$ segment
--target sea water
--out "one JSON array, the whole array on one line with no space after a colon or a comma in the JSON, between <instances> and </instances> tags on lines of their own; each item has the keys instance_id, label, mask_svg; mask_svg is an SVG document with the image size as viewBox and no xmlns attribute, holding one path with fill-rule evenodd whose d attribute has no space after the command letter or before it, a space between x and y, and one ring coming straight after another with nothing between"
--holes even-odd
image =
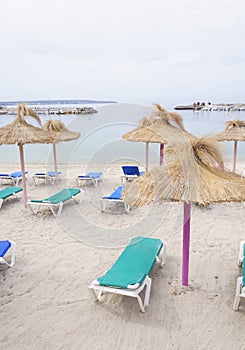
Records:
<instances>
[{"instance_id":1,"label":"sea water","mask_svg":"<svg viewBox=\"0 0 245 350\"><path fill-rule=\"evenodd\" d=\"M63 164L82 163L93 164L93 168L97 163L135 162L145 164L145 143L125 141L122 137L123 134L137 127L140 119L149 116L153 110L151 106L147 106L138 104L122 103L104 104L103 105L91 104L98 112L93 114L83 115L40 115L42 122L52 119L60 119L71 130L82 133L78 140L57 143L57 156L58 162ZM183 118L185 129L196 136L209 135L213 135L224 130L226 121L234 119L245 119L245 112L241 111L237 112L219 111L198 111L187 110L179 112ZM25 156L26 163L48 163L52 161L52 145L42 144L29 144L24 146ZM19 162L18 146L14 145L2 145L0 149L1 151L1 163L6 162L15 163ZM151 144L149 155L150 163L158 165L159 161L159 144ZM224 153L224 161L231 161L233 156L233 142L221 142ZM245 160L245 142L238 142L237 161L241 160ZM0 127L9 123L16 117L8 115L0 115ZM28 116L27 121L32 122ZM173 108L167 108L171 111Z\"/></svg>"}]
</instances>

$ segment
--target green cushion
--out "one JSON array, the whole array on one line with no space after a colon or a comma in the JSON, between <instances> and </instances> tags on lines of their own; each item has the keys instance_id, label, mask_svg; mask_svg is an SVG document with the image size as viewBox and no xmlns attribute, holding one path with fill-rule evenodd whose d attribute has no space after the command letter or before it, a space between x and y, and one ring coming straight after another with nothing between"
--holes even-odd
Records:
<instances>
[{"instance_id":1,"label":"green cushion","mask_svg":"<svg viewBox=\"0 0 245 350\"><path fill-rule=\"evenodd\" d=\"M64 189L56 194L52 196L42 200L31 200L31 202L35 202L40 203L45 202L53 204L57 204L61 202L64 202L70 199L74 196L81 192L81 190L80 189L68 188L66 189Z\"/></svg>"},{"instance_id":2,"label":"green cushion","mask_svg":"<svg viewBox=\"0 0 245 350\"><path fill-rule=\"evenodd\" d=\"M159 254L163 244L160 239L140 237L141 236L130 239L131 240L109 271L107 271L104 275L97 279L100 285L107 286L122 288L126 288L130 285L138 283L142 283L147 274L149 275L156 261L156 257Z\"/></svg>"},{"instance_id":3,"label":"green cushion","mask_svg":"<svg viewBox=\"0 0 245 350\"><path fill-rule=\"evenodd\" d=\"M243 269L242 267L243 273L243 287L245 287L245 257L244 259L245 255L245 245L244 243L243 250Z\"/></svg>"},{"instance_id":4,"label":"green cushion","mask_svg":"<svg viewBox=\"0 0 245 350\"><path fill-rule=\"evenodd\" d=\"M0 198L3 199L4 199L14 194L22 191L23 189L19 187L9 187L5 189L0 191Z\"/></svg>"}]
</instances>

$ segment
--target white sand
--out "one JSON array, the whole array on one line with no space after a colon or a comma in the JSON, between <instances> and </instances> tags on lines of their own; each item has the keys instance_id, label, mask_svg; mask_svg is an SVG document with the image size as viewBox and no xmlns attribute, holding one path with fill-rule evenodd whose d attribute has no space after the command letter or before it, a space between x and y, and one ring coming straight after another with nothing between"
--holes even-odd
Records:
<instances>
[{"instance_id":1,"label":"white sand","mask_svg":"<svg viewBox=\"0 0 245 350\"><path fill-rule=\"evenodd\" d=\"M226 204L212 205L210 209L193 206L191 224L191 243L189 287L181 287L182 225L183 204L174 203L134 209L127 215L120 205L111 206L111 211L102 214L99 206L101 197L112 192L113 188L120 183L121 170L119 165L104 167L98 165L98 169L89 169L104 171L104 182L99 184L98 188L86 185L82 203L73 206L72 202L65 204L60 219L55 219L49 211L34 215L19 202L14 199L5 200L0 212L1 218L1 228L0 239L11 239L17 242L16 263L12 269L1 268L0 273L0 339L1 349L9 350L16 349L67 349L71 350L92 349L219 349L244 349L245 300L241 301L239 312L232 311L236 280L240 273L237 263L239 241L245 239L244 204ZM156 265L152 272L152 288L150 304L144 315L140 311L136 299L111 294L105 295L102 303L93 303L87 288L91 281L100 275L113 264L130 237L137 234L165 239L168 245L167 262L162 270ZM65 177L59 185L34 185L30 175L28 181L28 194L30 198L38 199L44 198L67 186L76 187L75 176L85 172L85 167L70 164L68 172L63 166ZM31 173L46 169L39 164L26 166ZM1 171L17 170L19 165L5 166Z\"/></svg>"}]
</instances>

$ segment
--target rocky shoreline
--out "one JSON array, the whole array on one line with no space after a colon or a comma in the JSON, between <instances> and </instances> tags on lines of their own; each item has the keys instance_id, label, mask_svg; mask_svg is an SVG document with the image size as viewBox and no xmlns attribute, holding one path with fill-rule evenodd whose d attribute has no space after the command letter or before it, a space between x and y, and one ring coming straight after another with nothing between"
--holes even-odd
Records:
<instances>
[{"instance_id":1,"label":"rocky shoreline","mask_svg":"<svg viewBox=\"0 0 245 350\"><path fill-rule=\"evenodd\" d=\"M81 114L85 115L86 114L94 114L98 112L97 110L96 110L92 107L65 107L61 108L55 107L43 107L39 106L41 107L33 107L33 109L38 113L36 114L44 115L42 114L49 115L60 115L77 114L77 115ZM14 107L1 107L0 105L0 115L6 115L4 114L11 115L15 115L16 113L16 108Z\"/></svg>"}]
</instances>

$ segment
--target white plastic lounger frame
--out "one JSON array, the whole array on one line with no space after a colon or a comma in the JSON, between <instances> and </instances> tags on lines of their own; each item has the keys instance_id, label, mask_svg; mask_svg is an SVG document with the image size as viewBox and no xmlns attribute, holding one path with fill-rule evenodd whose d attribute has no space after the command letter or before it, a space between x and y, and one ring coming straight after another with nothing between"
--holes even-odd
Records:
<instances>
[{"instance_id":1,"label":"white plastic lounger frame","mask_svg":"<svg viewBox=\"0 0 245 350\"><path fill-rule=\"evenodd\" d=\"M240 301L241 297L245 298L245 287L243 284L245 269L243 265L243 276L237 278L236 290L235 295L233 306L233 310L236 311L239 309ZM241 241L240 243L239 252L238 262L238 266L242 266L245 262L244 261L244 247L245 241Z\"/></svg>"},{"instance_id":2,"label":"white plastic lounger frame","mask_svg":"<svg viewBox=\"0 0 245 350\"><path fill-rule=\"evenodd\" d=\"M54 217L58 217L60 216L65 202L61 202L56 204L52 204L52 203L47 201L39 202L33 202L30 200L29 199L27 203L32 212L32 213L36 215L40 210L41 207L49 207L49 208L54 216ZM81 199L80 198L82 191L80 193L75 196L72 196L69 200L71 199L76 203L78 204L81 203ZM79 198L76 197L78 196Z\"/></svg>"},{"instance_id":3,"label":"white plastic lounger frame","mask_svg":"<svg viewBox=\"0 0 245 350\"><path fill-rule=\"evenodd\" d=\"M22 180L22 176L19 176L15 177L10 175L12 174L5 174L7 175L3 175L1 176L0 174L0 179L1 185L3 181L6 180L9 182L10 181L13 185L17 187L18 186L20 181ZM27 180L28 173L29 172L26 172L25 177Z\"/></svg>"},{"instance_id":4,"label":"white plastic lounger frame","mask_svg":"<svg viewBox=\"0 0 245 350\"><path fill-rule=\"evenodd\" d=\"M102 198L101 201L101 205L102 211L103 213L106 209L107 204L111 202L116 202L124 204L124 206L126 213L130 213L129 212L131 208L126 202L121 199L112 199Z\"/></svg>"},{"instance_id":5,"label":"white plastic lounger frame","mask_svg":"<svg viewBox=\"0 0 245 350\"><path fill-rule=\"evenodd\" d=\"M54 184L55 182L55 176L52 176L47 173L37 173L33 175L33 180L35 185L38 185L39 181L42 180L46 183L48 181L50 181L51 184ZM59 171L58 176L58 180L61 180L61 174Z\"/></svg>"},{"instance_id":6,"label":"white plastic lounger frame","mask_svg":"<svg viewBox=\"0 0 245 350\"><path fill-rule=\"evenodd\" d=\"M80 187L83 182L86 181L86 182L88 181L93 183L94 187L97 187L98 183L98 181L103 181L103 174L99 175L101 176L95 178L91 176L86 175L82 176L78 176L76 179L77 185Z\"/></svg>"},{"instance_id":7,"label":"white plastic lounger frame","mask_svg":"<svg viewBox=\"0 0 245 350\"><path fill-rule=\"evenodd\" d=\"M243 252L244 254L244 248L245 240L244 240L240 242L239 251L238 262L238 266L241 267L244 259Z\"/></svg>"},{"instance_id":8,"label":"white plastic lounger frame","mask_svg":"<svg viewBox=\"0 0 245 350\"><path fill-rule=\"evenodd\" d=\"M16 243L14 241L8 240L10 242L11 246L9 249L11 250L11 259L9 264L3 257L0 257L0 264L4 264L8 266L8 267L12 267L15 263L15 257L16 247Z\"/></svg>"},{"instance_id":9,"label":"white plastic lounger frame","mask_svg":"<svg viewBox=\"0 0 245 350\"><path fill-rule=\"evenodd\" d=\"M245 298L245 285L244 287L242 286L243 282L243 277L238 277L237 282L236 288L235 297L233 305L233 310L236 311L239 309L240 302L240 298L242 297Z\"/></svg>"},{"instance_id":10,"label":"white plastic lounger frame","mask_svg":"<svg viewBox=\"0 0 245 350\"><path fill-rule=\"evenodd\" d=\"M22 195L19 196L19 192L15 193L14 193L10 196L14 196L16 199L21 200L22 199ZM0 209L1 209L4 199L0 198Z\"/></svg>"},{"instance_id":11,"label":"white plastic lounger frame","mask_svg":"<svg viewBox=\"0 0 245 350\"><path fill-rule=\"evenodd\" d=\"M119 294L132 297L137 298L140 308L141 312L145 313L145 308L149 305L152 281L148 274L140 285L139 283L132 285L128 285L128 287L124 289L124 288L109 287L105 286L101 286L97 280L97 279L92 282L90 286L88 286L90 292L95 302L101 301L101 297L104 292ZM161 267L163 267L166 261L166 255L167 243L164 241L162 241L163 245L161 251L163 251L162 257L158 256L156 258L156 262L160 264ZM144 304L139 294L143 290L146 285L146 291L145 293ZM98 293L95 292L98 291Z\"/></svg>"}]
</instances>

